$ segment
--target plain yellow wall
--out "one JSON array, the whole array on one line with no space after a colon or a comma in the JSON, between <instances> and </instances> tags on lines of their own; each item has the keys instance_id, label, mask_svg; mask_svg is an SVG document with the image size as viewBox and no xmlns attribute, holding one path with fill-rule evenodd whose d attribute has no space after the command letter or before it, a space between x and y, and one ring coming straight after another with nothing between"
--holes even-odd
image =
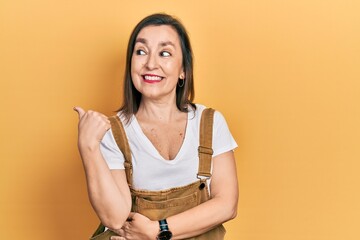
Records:
<instances>
[{"instance_id":1,"label":"plain yellow wall","mask_svg":"<svg viewBox=\"0 0 360 240\"><path fill-rule=\"evenodd\" d=\"M72 106L78 105L111 115L120 103L126 44L131 30L138 21L150 13L165 12L178 16L188 28L195 53L196 101L218 109L224 114L239 145L236 154L240 188L238 217L227 224L227 239L258 240L325 240L360 239L358 228L360 217L360 80L360 2L348 0L258 1L243 0L207 1L162 1L158 0L114 1L75 0L69 1L27 0L0 0L0 113L0 239L86 239L94 229L98 221L88 202L83 171L76 145L77 116L72 110Z\"/></svg>"}]
</instances>

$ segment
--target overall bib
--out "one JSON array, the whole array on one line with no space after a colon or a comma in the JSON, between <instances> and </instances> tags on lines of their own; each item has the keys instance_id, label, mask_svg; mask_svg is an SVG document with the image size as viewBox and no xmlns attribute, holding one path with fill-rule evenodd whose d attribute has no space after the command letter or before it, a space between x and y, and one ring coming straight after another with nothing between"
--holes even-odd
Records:
<instances>
[{"instance_id":1,"label":"overall bib","mask_svg":"<svg viewBox=\"0 0 360 240\"><path fill-rule=\"evenodd\" d=\"M109 117L114 138L119 148L124 155L125 160L124 165L128 184L130 188L132 199L132 207L131 211L139 213L147 217L152 220L160 220L185 211L194 207L210 199L207 182L205 181L211 178L211 163L213 151L212 148L212 134L214 110L209 108L204 110L201 117L200 130L200 144L198 148L199 160L199 168L197 176L200 180L185 186L177 187L159 191L155 191L137 190L132 187L132 166L130 149L124 129L118 116ZM190 238L186 240L223 240L226 231L222 224L203 234ZM93 235L92 240L103 240L108 239L115 234L109 230L105 231L105 227L101 224Z\"/></svg>"}]
</instances>

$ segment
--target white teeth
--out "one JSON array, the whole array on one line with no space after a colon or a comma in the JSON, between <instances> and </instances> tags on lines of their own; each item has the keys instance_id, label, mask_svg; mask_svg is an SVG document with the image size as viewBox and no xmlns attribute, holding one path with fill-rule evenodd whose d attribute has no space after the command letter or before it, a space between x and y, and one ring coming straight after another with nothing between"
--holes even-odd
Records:
<instances>
[{"instance_id":1,"label":"white teeth","mask_svg":"<svg viewBox=\"0 0 360 240\"><path fill-rule=\"evenodd\" d=\"M161 77L157 76L150 76L146 75L143 77L147 80L154 81L158 81L162 79Z\"/></svg>"}]
</instances>

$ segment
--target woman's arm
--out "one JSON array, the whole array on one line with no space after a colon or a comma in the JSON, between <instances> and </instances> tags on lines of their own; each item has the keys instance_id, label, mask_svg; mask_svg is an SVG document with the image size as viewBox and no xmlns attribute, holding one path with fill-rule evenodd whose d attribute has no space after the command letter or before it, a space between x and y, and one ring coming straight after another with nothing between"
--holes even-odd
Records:
<instances>
[{"instance_id":1,"label":"woman's arm","mask_svg":"<svg viewBox=\"0 0 360 240\"><path fill-rule=\"evenodd\" d=\"M188 238L202 234L223 223L235 217L237 213L238 191L237 175L234 155L233 151L228 151L213 158L213 173L210 187L211 195L211 199L206 202L186 211L167 218L169 228L173 235L172 239L181 239ZM143 215L136 213L131 213L132 221L125 223L123 228L116 232L126 239L154 240L159 232L159 225L157 221L152 221ZM110 239L119 240L124 238L114 236Z\"/></svg>"},{"instance_id":2,"label":"woman's arm","mask_svg":"<svg viewBox=\"0 0 360 240\"><path fill-rule=\"evenodd\" d=\"M126 176L124 170L114 170L110 171L100 151L100 142L106 132L110 127L110 123L106 116L93 111L86 112L82 109L78 107L74 109L79 113L79 127L78 146L85 172L89 197L91 203L95 211L103 224L110 229L120 229L123 225L129 215L131 207L131 201L130 192L126 180Z\"/></svg>"},{"instance_id":3,"label":"woman's arm","mask_svg":"<svg viewBox=\"0 0 360 240\"><path fill-rule=\"evenodd\" d=\"M238 187L236 165L233 150L214 157L213 162L213 173L210 186L211 198L210 200L192 209L168 218L167 220L169 227L173 234L173 239L182 239L187 238L201 234L210 230L216 226L236 217L237 213L238 193Z\"/></svg>"}]
</instances>

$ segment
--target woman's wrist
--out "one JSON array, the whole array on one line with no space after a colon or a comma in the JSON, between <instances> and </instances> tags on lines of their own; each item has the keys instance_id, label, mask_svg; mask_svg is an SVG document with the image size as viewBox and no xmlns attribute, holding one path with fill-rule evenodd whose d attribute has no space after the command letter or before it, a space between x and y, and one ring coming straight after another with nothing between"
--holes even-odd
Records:
<instances>
[{"instance_id":1,"label":"woman's wrist","mask_svg":"<svg viewBox=\"0 0 360 240\"><path fill-rule=\"evenodd\" d=\"M159 232L159 225L158 221L151 221L151 222L150 226L151 225L149 233L150 233L149 238L149 239L154 240L156 240Z\"/></svg>"},{"instance_id":2,"label":"woman's wrist","mask_svg":"<svg viewBox=\"0 0 360 240\"><path fill-rule=\"evenodd\" d=\"M92 156L92 155L100 152L100 143L98 142L91 143L87 142L83 142L79 141L78 145L79 151L82 157L86 157L90 155Z\"/></svg>"},{"instance_id":3,"label":"woman's wrist","mask_svg":"<svg viewBox=\"0 0 360 240\"><path fill-rule=\"evenodd\" d=\"M78 144L79 151L87 152L91 152L98 151L100 148L100 142L98 141L93 141L83 140L79 139Z\"/></svg>"}]
</instances>

